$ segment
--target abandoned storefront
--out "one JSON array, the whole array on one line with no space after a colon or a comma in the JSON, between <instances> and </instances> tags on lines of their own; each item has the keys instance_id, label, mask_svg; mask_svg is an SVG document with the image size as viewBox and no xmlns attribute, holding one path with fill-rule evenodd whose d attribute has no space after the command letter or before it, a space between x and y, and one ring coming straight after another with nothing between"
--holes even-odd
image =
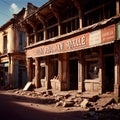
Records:
<instances>
[{"instance_id":1,"label":"abandoned storefront","mask_svg":"<svg viewBox=\"0 0 120 120\"><path fill-rule=\"evenodd\" d=\"M26 51L27 57L27 61L29 73L29 78L31 82L33 80L31 79L36 79L35 82L36 87L45 87L46 89L63 90L72 90L89 91L100 92L98 93L107 92L113 92L114 90L115 74L119 74L114 72L117 70L114 70L115 66L115 62L116 58L115 54L118 54L115 49L117 46L115 42L115 25L111 25L101 29L76 36L73 36L68 39L58 42L46 45L34 47L29 49Z\"/></svg>"},{"instance_id":2,"label":"abandoned storefront","mask_svg":"<svg viewBox=\"0 0 120 120\"><path fill-rule=\"evenodd\" d=\"M66 0L54 0L50 1L36 11L33 15L28 15L24 21L22 21L22 26L26 32L26 55L28 79L30 81L32 81L37 88L41 87L42 88L56 90L60 91L65 90L78 90L81 92L85 91L101 93L106 92L114 92L119 97L119 58L119 40L116 39L116 35L117 31L116 28L116 24L119 20L119 16L114 17L117 13L113 6L110 10L108 5L115 6L116 2L112 0L104 3L94 0L95 4L101 7L93 8L96 6L92 6L88 9L84 9L87 11L82 11L81 7L84 7L89 4L89 0L84 1L81 6L81 2L74 0L70 1ZM103 11L105 19L101 13L100 15L101 19L97 19L96 14L94 14L95 10L98 9L98 15L103 6L106 10L106 14ZM65 8L65 12L56 11L63 8ZM107 12L112 13L107 17ZM86 18L84 22L83 21L82 17ZM85 15L81 14L81 12L85 12ZM94 16L92 18L88 16Z\"/></svg>"}]
</instances>

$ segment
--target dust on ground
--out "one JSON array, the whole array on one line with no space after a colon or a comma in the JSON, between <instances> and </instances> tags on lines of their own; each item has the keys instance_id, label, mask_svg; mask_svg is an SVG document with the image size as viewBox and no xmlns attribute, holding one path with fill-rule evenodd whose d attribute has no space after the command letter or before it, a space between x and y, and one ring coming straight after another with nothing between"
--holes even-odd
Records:
<instances>
[{"instance_id":1,"label":"dust on ground","mask_svg":"<svg viewBox=\"0 0 120 120\"><path fill-rule=\"evenodd\" d=\"M25 91L21 89L15 89L13 90L9 90L5 91L5 94L8 94L13 96L16 101L17 104L22 104L22 105L31 107L37 109L41 109L47 111L58 113L60 113L74 111L78 112L78 116L79 115L79 111L84 114L82 114L80 115L81 119L98 120L104 119L109 120L114 120L112 119L118 120L120 117L120 103L118 102L116 102L116 100L113 94L111 93L102 94L92 93L91 94L87 93L82 93L78 91L64 91L58 92L50 90L47 90L35 89L31 91Z\"/></svg>"}]
</instances>

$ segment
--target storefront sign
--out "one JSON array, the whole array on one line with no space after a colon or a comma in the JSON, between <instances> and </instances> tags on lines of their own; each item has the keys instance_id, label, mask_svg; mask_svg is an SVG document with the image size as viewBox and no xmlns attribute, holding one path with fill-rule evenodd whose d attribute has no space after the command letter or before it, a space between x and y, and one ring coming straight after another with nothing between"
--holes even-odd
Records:
<instances>
[{"instance_id":1,"label":"storefront sign","mask_svg":"<svg viewBox=\"0 0 120 120\"><path fill-rule=\"evenodd\" d=\"M99 45L103 43L105 43L115 40L115 25L111 25L105 28L101 29L88 33L80 35L58 42L47 45L40 46L33 48L30 49L26 51L27 58L28 57L39 57L43 56L52 55L56 54L69 52L74 51L75 51L87 48L88 47Z\"/></svg>"},{"instance_id":2,"label":"storefront sign","mask_svg":"<svg viewBox=\"0 0 120 120\"><path fill-rule=\"evenodd\" d=\"M101 35L102 43L104 43L115 40L115 24L110 26L109 26L102 29L101 31Z\"/></svg>"},{"instance_id":3,"label":"storefront sign","mask_svg":"<svg viewBox=\"0 0 120 120\"><path fill-rule=\"evenodd\" d=\"M66 40L58 42L48 45L36 47L32 49L26 51L27 55L27 57L37 57L49 55L55 54L68 52L72 51L79 50L88 46L88 41L89 35L88 33L86 34L80 35Z\"/></svg>"},{"instance_id":4,"label":"storefront sign","mask_svg":"<svg viewBox=\"0 0 120 120\"><path fill-rule=\"evenodd\" d=\"M101 30L95 30L97 31L90 32L89 39L89 45L95 45L101 43Z\"/></svg>"}]
</instances>

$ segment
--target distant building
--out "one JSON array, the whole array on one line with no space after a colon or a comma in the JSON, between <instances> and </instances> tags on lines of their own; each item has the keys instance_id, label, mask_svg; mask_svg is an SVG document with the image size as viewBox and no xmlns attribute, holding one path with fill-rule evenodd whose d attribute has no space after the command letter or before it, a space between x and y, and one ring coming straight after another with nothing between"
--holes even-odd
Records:
<instances>
[{"instance_id":1,"label":"distant building","mask_svg":"<svg viewBox=\"0 0 120 120\"><path fill-rule=\"evenodd\" d=\"M36 87L41 87L47 89L51 89L60 91L63 90L78 90L82 92L86 91L89 92L96 92L100 93L109 92L114 92L115 96L120 96L120 46L119 42L120 36L120 27L119 23L120 17L120 0L58 0L49 0L48 2L39 8L35 8L32 4L28 4L26 17L21 23L26 33L26 45L25 49L26 53L27 70L28 80L33 81Z\"/></svg>"},{"instance_id":2,"label":"distant building","mask_svg":"<svg viewBox=\"0 0 120 120\"><path fill-rule=\"evenodd\" d=\"M26 65L26 61L24 49L25 45L25 34L17 23L24 18L25 8L23 8L18 14L14 14L13 18L10 19L10 20L0 27L0 85L1 87L9 89L10 88L19 88L23 87L26 83L27 79Z\"/></svg>"}]
</instances>

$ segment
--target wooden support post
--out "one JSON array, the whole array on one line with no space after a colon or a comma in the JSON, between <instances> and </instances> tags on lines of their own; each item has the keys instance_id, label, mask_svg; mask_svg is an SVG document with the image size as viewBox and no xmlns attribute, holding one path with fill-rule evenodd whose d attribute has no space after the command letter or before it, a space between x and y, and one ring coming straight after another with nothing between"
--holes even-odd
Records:
<instances>
[{"instance_id":1,"label":"wooden support post","mask_svg":"<svg viewBox=\"0 0 120 120\"><path fill-rule=\"evenodd\" d=\"M116 15L119 15L120 13L120 0L116 0Z\"/></svg>"}]
</instances>

